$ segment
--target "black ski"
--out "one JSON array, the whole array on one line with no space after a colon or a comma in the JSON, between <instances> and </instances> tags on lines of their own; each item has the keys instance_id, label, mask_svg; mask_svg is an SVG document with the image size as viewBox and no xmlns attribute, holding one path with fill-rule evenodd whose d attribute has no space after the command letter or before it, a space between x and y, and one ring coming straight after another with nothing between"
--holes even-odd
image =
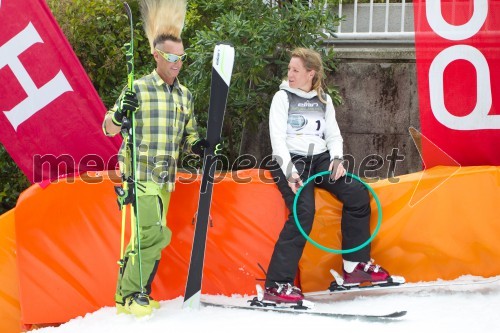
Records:
<instances>
[{"instance_id":1,"label":"black ski","mask_svg":"<svg viewBox=\"0 0 500 333\"><path fill-rule=\"evenodd\" d=\"M384 314L350 314L346 313L324 312L318 311L308 308L305 309L289 307L277 307L269 305L265 306L258 306L230 304L226 304L207 301L204 300L200 303L206 306L218 307L232 309L254 310L261 311L268 311L291 314L301 314L334 318L339 319L354 320L377 321L385 321L394 320L403 316L406 315L407 311L400 311ZM256 301L256 297L255 299L248 302Z\"/></svg>"},{"instance_id":2,"label":"black ski","mask_svg":"<svg viewBox=\"0 0 500 333\"><path fill-rule=\"evenodd\" d=\"M220 140L221 133L227 99L235 54L233 46L223 43L218 43L214 50L212 72L210 100L207 130L207 139L210 145L205 151L202 178L195 229L183 307L199 308L207 233L212 196L213 182L217 158L215 154L215 148Z\"/></svg>"},{"instance_id":3,"label":"black ski","mask_svg":"<svg viewBox=\"0 0 500 333\"><path fill-rule=\"evenodd\" d=\"M140 224L138 215L137 198L136 165L137 165L136 152L135 116L134 113L128 113L123 119L121 130L121 134L125 143L127 157L131 159L131 170L126 170L122 176L123 186L115 186L115 191L118 197L118 203L122 213L121 234L120 259L118 263L120 267L120 273L122 275L125 267L124 252L125 227L127 211L127 205L131 204L131 226L135 226L135 235L139 235ZM134 26L132 12L130 7L127 2L123 2L124 6L129 23L130 29L130 41L124 44L127 66L127 86L128 90L133 91L134 79ZM141 293L145 292L142 276L142 264L140 246L140 237L137 237L137 249L130 253L137 256L140 274L139 277L141 289ZM134 257L132 257L132 264L134 261Z\"/></svg>"}]
</instances>

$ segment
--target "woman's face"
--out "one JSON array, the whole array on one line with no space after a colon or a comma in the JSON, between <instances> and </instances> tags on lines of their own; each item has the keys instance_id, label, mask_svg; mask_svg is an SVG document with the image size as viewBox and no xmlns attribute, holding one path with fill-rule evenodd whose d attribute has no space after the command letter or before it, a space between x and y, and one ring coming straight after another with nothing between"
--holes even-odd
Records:
<instances>
[{"instance_id":1,"label":"woman's face","mask_svg":"<svg viewBox=\"0 0 500 333\"><path fill-rule=\"evenodd\" d=\"M292 57L289 64L288 69L288 81L291 88L299 89L308 92L312 89L312 81L315 74L315 70L307 70L304 65L302 59L296 57Z\"/></svg>"}]
</instances>

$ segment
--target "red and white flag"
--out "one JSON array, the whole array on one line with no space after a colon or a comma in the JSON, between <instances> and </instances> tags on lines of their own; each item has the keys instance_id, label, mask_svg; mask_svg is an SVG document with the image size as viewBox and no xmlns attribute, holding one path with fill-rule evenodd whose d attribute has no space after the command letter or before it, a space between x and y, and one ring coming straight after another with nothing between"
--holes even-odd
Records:
<instances>
[{"instance_id":1,"label":"red and white flag","mask_svg":"<svg viewBox=\"0 0 500 333\"><path fill-rule=\"evenodd\" d=\"M449 165L450 160L440 150L448 155L459 164L464 166L477 165L500 165L500 0L414 0L414 10L416 38L416 52L421 126L422 132L439 150L426 141L422 141L423 158L426 168L438 165Z\"/></svg>"},{"instance_id":2,"label":"red and white flag","mask_svg":"<svg viewBox=\"0 0 500 333\"><path fill-rule=\"evenodd\" d=\"M103 135L101 124L106 110L82 66L51 13L44 0L0 0L0 21L2 25L0 32L0 141L21 169L31 181L38 182L45 180L58 178L64 174L71 174L91 170L115 169L118 140L110 140Z\"/></svg>"}]
</instances>

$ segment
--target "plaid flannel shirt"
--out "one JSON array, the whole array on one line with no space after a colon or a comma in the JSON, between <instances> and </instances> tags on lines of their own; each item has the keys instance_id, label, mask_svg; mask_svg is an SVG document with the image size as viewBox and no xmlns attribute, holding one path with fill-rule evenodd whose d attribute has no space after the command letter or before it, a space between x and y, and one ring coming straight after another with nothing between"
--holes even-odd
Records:
<instances>
[{"instance_id":1,"label":"plaid flannel shirt","mask_svg":"<svg viewBox=\"0 0 500 333\"><path fill-rule=\"evenodd\" d=\"M199 139L196 127L196 121L194 115L194 102L191 92L176 79L172 89L161 79L155 69L152 73L134 82L134 88L140 105L138 110L135 114L136 153L137 159L136 179L140 181L153 181L160 184L165 184L168 191L173 191L175 186L176 164L181 146L185 149L192 146L195 141ZM124 141L120 149L118 158L121 172L127 176L129 175L131 156ZM118 108L118 100L108 113L114 113Z\"/></svg>"}]
</instances>

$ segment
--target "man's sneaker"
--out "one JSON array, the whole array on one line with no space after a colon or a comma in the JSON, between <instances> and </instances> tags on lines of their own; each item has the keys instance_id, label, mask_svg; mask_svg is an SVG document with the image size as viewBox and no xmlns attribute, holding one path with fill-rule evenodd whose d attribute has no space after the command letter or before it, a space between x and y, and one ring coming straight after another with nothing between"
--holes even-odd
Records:
<instances>
[{"instance_id":1,"label":"man's sneaker","mask_svg":"<svg viewBox=\"0 0 500 333\"><path fill-rule=\"evenodd\" d=\"M380 266L374 264L374 260L372 259L366 263L360 261L351 273L347 273L344 268L343 273L344 285L358 285L362 283L368 283L377 284L391 281L391 275L384 269Z\"/></svg>"},{"instance_id":2,"label":"man's sneaker","mask_svg":"<svg viewBox=\"0 0 500 333\"><path fill-rule=\"evenodd\" d=\"M152 313L152 306L149 299L149 295L139 294L140 293L132 295L126 298L125 299L123 304L119 303L116 303L117 311L118 314L122 313L135 315L137 317L141 317L149 315Z\"/></svg>"},{"instance_id":3,"label":"man's sneaker","mask_svg":"<svg viewBox=\"0 0 500 333\"><path fill-rule=\"evenodd\" d=\"M295 303L303 300L304 296L300 289L290 284L284 284L276 283L276 286L270 287L266 287L264 292L263 301L269 301L279 303Z\"/></svg>"}]
</instances>

